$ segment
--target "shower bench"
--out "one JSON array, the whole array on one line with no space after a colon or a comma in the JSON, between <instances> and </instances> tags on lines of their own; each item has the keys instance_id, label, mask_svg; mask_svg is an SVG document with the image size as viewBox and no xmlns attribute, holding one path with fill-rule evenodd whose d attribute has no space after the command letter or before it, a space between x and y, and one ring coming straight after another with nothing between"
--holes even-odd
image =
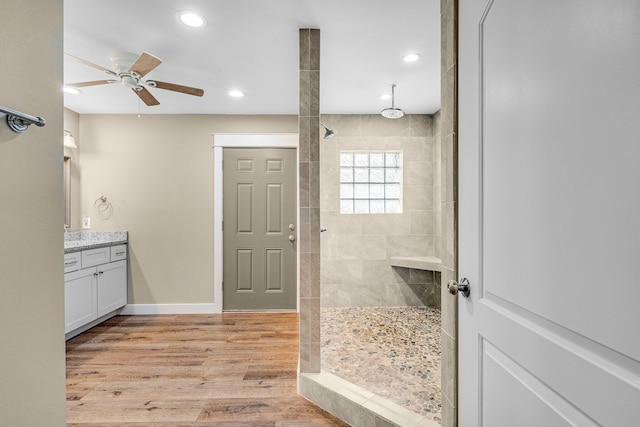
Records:
<instances>
[{"instance_id":1,"label":"shower bench","mask_svg":"<svg viewBox=\"0 0 640 427\"><path fill-rule=\"evenodd\" d=\"M418 256L416 257L391 257L390 260L391 266L396 267L408 268L410 269L432 271L437 272L441 272L441 261L439 258L432 256Z\"/></svg>"},{"instance_id":2,"label":"shower bench","mask_svg":"<svg viewBox=\"0 0 640 427\"><path fill-rule=\"evenodd\" d=\"M441 309L441 260L433 256L418 256L414 257L391 257L389 261L392 268L397 268L399 275L412 292L419 300L423 305ZM410 304L414 305L416 301Z\"/></svg>"}]
</instances>

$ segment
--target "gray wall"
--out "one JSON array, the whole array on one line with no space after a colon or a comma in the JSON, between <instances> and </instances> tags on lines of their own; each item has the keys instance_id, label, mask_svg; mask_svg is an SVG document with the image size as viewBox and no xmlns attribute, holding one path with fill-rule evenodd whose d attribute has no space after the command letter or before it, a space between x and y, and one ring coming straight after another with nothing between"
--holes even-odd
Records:
<instances>
[{"instance_id":1,"label":"gray wall","mask_svg":"<svg viewBox=\"0 0 640 427\"><path fill-rule=\"evenodd\" d=\"M0 114L0 335L0 424L4 426L64 426L66 413L65 396L65 371L63 265L63 160L62 37L63 0L9 0L1 2L0 23L2 41L0 48L0 105L46 118L46 127L31 126L24 134L13 133L5 124L5 116Z\"/></svg>"},{"instance_id":2,"label":"gray wall","mask_svg":"<svg viewBox=\"0 0 640 427\"><path fill-rule=\"evenodd\" d=\"M435 172L439 158L435 157L433 119L427 115L407 115L400 119L390 120L378 115L322 115L322 122L338 132L335 138L320 141L320 198L321 225L328 230L321 235L321 305L328 307L387 306L426 305L418 281L428 279L427 275L419 280L406 269L391 268L389 258L399 256L421 256L436 255L437 237L436 223ZM339 214L339 154L341 150L399 150L403 152L403 214Z\"/></svg>"}]
</instances>

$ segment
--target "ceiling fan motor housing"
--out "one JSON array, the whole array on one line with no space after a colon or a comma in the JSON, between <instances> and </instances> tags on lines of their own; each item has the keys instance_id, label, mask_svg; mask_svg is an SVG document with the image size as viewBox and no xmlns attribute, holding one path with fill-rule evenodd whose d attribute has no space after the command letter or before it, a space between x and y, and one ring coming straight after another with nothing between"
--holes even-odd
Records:
<instances>
[{"instance_id":1,"label":"ceiling fan motor housing","mask_svg":"<svg viewBox=\"0 0 640 427\"><path fill-rule=\"evenodd\" d=\"M110 57L111 62L113 70L118 74L127 73L138 57L138 55L132 53L126 52L113 52Z\"/></svg>"}]
</instances>

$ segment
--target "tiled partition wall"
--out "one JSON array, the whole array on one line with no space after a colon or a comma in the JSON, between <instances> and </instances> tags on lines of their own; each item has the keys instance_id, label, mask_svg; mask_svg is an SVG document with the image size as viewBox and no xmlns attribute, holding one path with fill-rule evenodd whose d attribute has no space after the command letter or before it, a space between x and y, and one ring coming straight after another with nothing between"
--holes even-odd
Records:
<instances>
[{"instance_id":1,"label":"tiled partition wall","mask_svg":"<svg viewBox=\"0 0 640 427\"><path fill-rule=\"evenodd\" d=\"M333 139L320 139L320 196L321 226L328 230L321 235L321 306L327 307L421 306L433 304L433 273L391 267L390 257L435 256L436 231L435 226L434 181L435 162L434 155L433 120L429 115L406 115L399 119L391 120L377 115L322 115L322 122L338 133ZM339 160L341 151L399 151L403 153L403 172L402 213L382 214L340 214L340 167Z\"/></svg>"},{"instance_id":2,"label":"tiled partition wall","mask_svg":"<svg viewBox=\"0 0 640 427\"><path fill-rule=\"evenodd\" d=\"M457 28L458 0L441 0L441 107L439 128L441 145L435 149L440 152L441 164L441 186L440 205L441 217L439 221L442 234L439 253L442 261L442 341L441 345L442 351L442 426L447 427L457 426L457 296L449 295L446 286L449 280L457 279Z\"/></svg>"},{"instance_id":3,"label":"tiled partition wall","mask_svg":"<svg viewBox=\"0 0 640 427\"><path fill-rule=\"evenodd\" d=\"M299 53L300 57L299 76L299 191L300 222L298 248L300 259L300 373L320 372L320 226L319 169L319 93L320 61L320 29L299 29Z\"/></svg>"},{"instance_id":4,"label":"tiled partition wall","mask_svg":"<svg viewBox=\"0 0 640 427\"><path fill-rule=\"evenodd\" d=\"M412 422L400 410L387 402L379 402L376 397L336 377L320 372L319 309L320 301L320 282L319 229L319 193L320 189L317 153L319 146L319 135L311 136L311 132L319 131L319 117L311 116L312 107L306 108L311 96L304 71L310 71L311 56L315 55L319 72L320 33L316 30L300 30L300 116L300 184L301 224L299 248L301 255L300 324L300 367L299 390L301 394L355 426L392 425L430 425L426 422ZM457 116L457 0L441 0L441 55L441 85L442 101L440 114L434 115L434 155L441 162L435 162L434 185L434 253L442 260L442 427L457 426L457 298L448 294L446 287L448 280L457 278L457 152L456 148ZM315 98L314 112L318 112L319 100ZM317 243L318 251L310 251Z\"/></svg>"}]
</instances>

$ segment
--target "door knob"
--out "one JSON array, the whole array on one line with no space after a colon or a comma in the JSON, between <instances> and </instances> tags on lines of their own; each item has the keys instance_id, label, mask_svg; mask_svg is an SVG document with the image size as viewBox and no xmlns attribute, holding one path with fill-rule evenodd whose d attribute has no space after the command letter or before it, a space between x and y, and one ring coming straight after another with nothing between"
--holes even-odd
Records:
<instances>
[{"instance_id":1,"label":"door knob","mask_svg":"<svg viewBox=\"0 0 640 427\"><path fill-rule=\"evenodd\" d=\"M469 297L470 293L470 287L469 282L467 278L462 278L459 284L456 280L450 280L447 285L450 294L456 295L460 292L464 297Z\"/></svg>"},{"instance_id":2,"label":"door knob","mask_svg":"<svg viewBox=\"0 0 640 427\"><path fill-rule=\"evenodd\" d=\"M296 230L295 229L295 225L293 224L289 224L288 228L292 231Z\"/></svg>"},{"instance_id":3,"label":"door knob","mask_svg":"<svg viewBox=\"0 0 640 427\"><path fill-rule=\"evenodd\" d=\"M290 240L288 241L294 242L296 238L295 237L294 235L289 235L288 239Z\"/></svg>"}]
</instances>

